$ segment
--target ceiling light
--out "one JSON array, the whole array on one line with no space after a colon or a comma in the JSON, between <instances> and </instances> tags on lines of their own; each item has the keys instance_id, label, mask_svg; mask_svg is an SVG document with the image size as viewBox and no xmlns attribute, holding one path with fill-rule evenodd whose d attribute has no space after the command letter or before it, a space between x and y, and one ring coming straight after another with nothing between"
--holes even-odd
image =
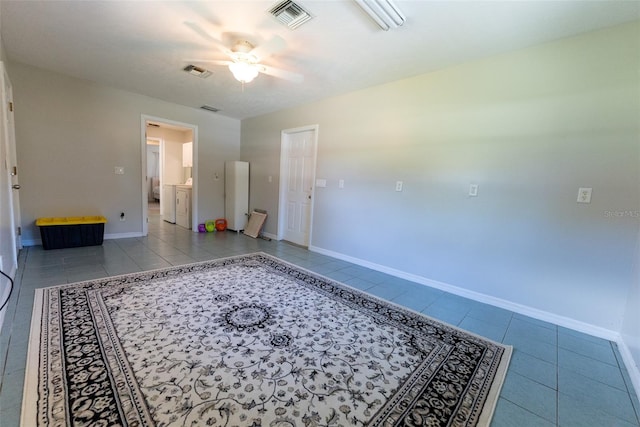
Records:
<instances>
[{"instance_id":1,"label":"ceiling light","mask_svg":"<svg viewBox=\"0 0 640 427\"><path fill-rule=\"evenodd\" d=\"M392 28L396 28L404 24L406 18L400 9L393 2L393 0L355 0L358 4L382 29L386 31Z\"/></svg>"},{"instance_id":2,"label":"ceiling light","mask_svg":"<svg viewBox=\"0 0 640 427\"><path fill-rule=\"evenodd\" d=\"M257 76L259 72L256 64L249 63L240 61L229 64L229 68L232 73L237 80L243 83L248 83L252 81Z\"/></svg>"}]
</instances>

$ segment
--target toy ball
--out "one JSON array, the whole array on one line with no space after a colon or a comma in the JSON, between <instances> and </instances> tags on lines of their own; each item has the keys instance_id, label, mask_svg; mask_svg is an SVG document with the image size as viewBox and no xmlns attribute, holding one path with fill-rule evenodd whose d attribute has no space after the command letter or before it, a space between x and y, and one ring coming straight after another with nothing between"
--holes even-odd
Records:
<instances>
[{"instance_id":1,"label":"toy ball","mask_svg":"<svg viewBox=\"0 0 640 427\"><path fill-rule=\"evenodd\" d=\"M226 219L216 219L215 223L215 227L217 231L225 231L227 227L227 223Z\"/></svg>"}]
</instances>

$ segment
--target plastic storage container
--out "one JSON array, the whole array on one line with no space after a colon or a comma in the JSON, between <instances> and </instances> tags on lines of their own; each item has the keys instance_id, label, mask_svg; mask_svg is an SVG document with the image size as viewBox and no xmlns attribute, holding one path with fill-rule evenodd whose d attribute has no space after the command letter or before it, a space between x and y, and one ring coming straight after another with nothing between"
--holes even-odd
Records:
<instances>
[{"instance_id":1,"label":"plastic storage container","mask_svg":"<svg viewBox=\"0 0 640 427\"><path fill-rule=\"evenodd\" d=\"M39 227L44 250L87 246L102 245L104 236L104 225L107 221L105 217L101 216L91 216L87 217L71 217L49 218L40 218L36 220L36 225Z\"/></svg>"}]
</instances>

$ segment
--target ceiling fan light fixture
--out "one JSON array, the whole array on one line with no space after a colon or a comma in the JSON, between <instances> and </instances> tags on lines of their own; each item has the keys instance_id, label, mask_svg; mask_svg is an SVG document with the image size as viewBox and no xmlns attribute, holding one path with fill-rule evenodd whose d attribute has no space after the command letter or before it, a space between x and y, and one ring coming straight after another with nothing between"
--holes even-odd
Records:
<instances>
[{"instance_id":1,"label":"ceiling fan light fixture","mask_svg":"<svg viewBox=\"0 0 640 427\"><path fill-rule=\"evenodd\" d=\"M396 28L404 24L406 18L404 14L392 0L355 0L358 5L385 31L387 31L391 28Z\"/></svg>"},{"instance_id":2,"label":"ceiling fan light fixture","mask_svg":"<svg viewBox=\"0 0 640 427\"><path fill-rule=\"evenodd\" d=\"M249 83L258 76L259 72L256 64L253 64L245 62L234 62L229 64L229 68L233 75L239 82L244 83Z\"/></svg>"}]
</instances>

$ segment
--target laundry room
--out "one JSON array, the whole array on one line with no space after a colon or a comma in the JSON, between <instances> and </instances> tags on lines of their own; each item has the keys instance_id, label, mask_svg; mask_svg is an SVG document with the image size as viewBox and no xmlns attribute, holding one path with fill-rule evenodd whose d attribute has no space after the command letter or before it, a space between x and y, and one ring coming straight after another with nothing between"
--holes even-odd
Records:
<instances>
[{"instance_id":1,"label":"laundry room","mask_svg":"<svg viewBox=\"0 0 640 427\"><path fill-rule=\"evenodd\" d=\"M193 133L191 129L160 122L153 122L149 121L146 126L147 132L147 175L149 215L161 215L164 221L190 229L192 227L191 220L191 206L193 154Z\"/></svg>"}]
</instances>

